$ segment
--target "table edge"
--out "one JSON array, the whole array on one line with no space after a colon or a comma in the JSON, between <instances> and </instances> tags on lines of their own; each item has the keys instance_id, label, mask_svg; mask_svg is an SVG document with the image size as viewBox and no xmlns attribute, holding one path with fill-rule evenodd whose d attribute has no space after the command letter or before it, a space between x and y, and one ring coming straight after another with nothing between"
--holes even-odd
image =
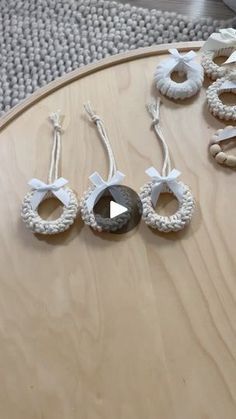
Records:
<instances>
[{"instance_id":1,"label":"table edge","mask_svg":"<svg viewBox=\"0 0 236 419\"><path fill-rule=\"evenodd\" d=\"M170 48L178 48L179 51L184 52L190 50L199 50L203 44L203 41L194 41L192 42L186 42L165 44L149 47L141 48L130 51L112 56L87 65L73 71L61 77L38 89L27 98L13 108L0 118L0 130L4 129L7 125L20 116L25 111L52 93L79 79L108 68L112 66L147 57L164 54Z\"/></svg>"}]
</instances>

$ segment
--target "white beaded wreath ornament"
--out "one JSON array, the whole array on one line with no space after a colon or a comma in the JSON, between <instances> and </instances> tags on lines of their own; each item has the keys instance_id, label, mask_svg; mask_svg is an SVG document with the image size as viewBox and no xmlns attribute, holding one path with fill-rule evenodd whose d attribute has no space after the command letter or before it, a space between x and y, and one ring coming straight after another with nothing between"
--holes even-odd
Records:
<instances>
[{"instance_id":1,"label":"white beaded wreath ornament","mask_svg":"<svg viewBox=\"0 0 236 419\"><path fill-rule=\"evenodd\" d=\"M153 166L146 170L147 175L152 179L142 187L140 193L140 197L143 207L143 218L146 224L152 228L166 233L171 232L176 232L185 228L191 220L194 210L194 199L189 187L182 182L177 180L181 173L175 169L171 169L171 165L168 147L164 139L160 126L159 116L160 100L158 98L157 103L153 103L148 106L148 109L153 119L152 125L162 146L164 155L164 162L161 175ZM177 212L169 216L160 215L154 210L161 193L172 193L178 201L179 205Z\"/></svg>"},{"instance_id":2,"label":"white beaded wreath ornament","mask_svg":"<svg viewBox=\"0 0 236 419\"><path fill-rule=\"evenodd\" d=\"M206 94L208 106L212 114L217 117L221 119L228 120L236 120L236 105L232 105L224 104L221 99L220 95L225 92L230 92L236 94L236 72L234 70L226 76L228 77L223 77L218 79L207 88Z\"/></svg>"},{"instance_id":3,"label":"white beaded wreath ornament","mask_svg":"<svg viewBox=\"0 0 236 419\"><path fill-rule=\"evenodd\" d=\"M193 51L189 51L188 53L181 55L177 49L169 49L170 55L168 59L161 62L157 67L155 71L154 78L157 87L160 92L164 95L170 98L177 99L184 99L195 95L200 89L203 83L204 74L203 69L201 65L195 61L196 53ZM180 83L178 83L171 79L171 75L173 72L177 72L180 74L185 74L188 79Z\"/></svg>"},{"instance_id":4,"label":"white beaded wreath ornament","mask_svg":"<svg viewBox=\"0 0 236 419\"><path fill-rule=\"evenodd\" d=\"M205 74L213 80L224 77L235 68L236 56L236 30L232 28L228 28L224 29L220 29L218 33L213 33L204 44L202 48L202 56L201 63L204 69ZM214 58L222 56L227 58L225 62L221 66L214 62Z\"/></svg>"},{"instance_id":5,"label":"white beaded wreath ornament","mask_svg":"<svg viewBox=\"0 0 236 419\"><path fill-rule=\"evenodd\" d=\"M61 146L61 134L62 130L60 122L60 115L58 111L49 115L54 128L54 134L53 145L51 155L51 161L48 179L48 184L38 179L34 178L29 181L29 185L31 186L31 191L27 193L23 201L21 212L22 218L26 225L32 232L47 235L57 234L65 231L73 224L78 213L79 205L76 195L73 190L66 186L69 182L62 177L58 177ZM63 203L63 210L61 216L55 220L45 220L40 217L38 211L38 207L41 202L52 197L56 198Z\"/></svg>"},{"instance_id":6,"label":"white beaded wreath ornament","mask_svg":"<svg viewBox=\"0 0 236 419\"><path fill-rule=\"evenodd\" d=\"M119 186L123 180L125 176L124 174L117 170L117 168L114 156L103 121L101 119L92 109L89 103L85 105L85 109L91 120L95 125L107 152L109 160L109 174L107 180L104 180L98 172L94 172L89 178L93 185L86 191L80 201L81 215L84 222L97 232L104 232L102 231L113 232L119 230L128 222L131 217L132 202L130 197L124 190L120 190L119 193L123 200L123 204L127 209L127 211L114 218L104 218L98 214L94 215L94 207L106 189L113 186ZM111 191L112 194L115 193Z\"/></svg>"},{"instance_id":7,"label":"white beaded wreath ornament","mask_svg":"<svg viewBox=\"0 0 236 419\"><path fill-rule=\"evenodd\" d=\"M214 158L218 164L224 165L230 167L236 167L236 156L234 155L226 154L223 150L222 145L221 143L225 141L229 141L236 138L236 127L230 126L228 126L223 129L219 129L213 136L209 148L210 153Z\"/></svg>"}]
</instances>

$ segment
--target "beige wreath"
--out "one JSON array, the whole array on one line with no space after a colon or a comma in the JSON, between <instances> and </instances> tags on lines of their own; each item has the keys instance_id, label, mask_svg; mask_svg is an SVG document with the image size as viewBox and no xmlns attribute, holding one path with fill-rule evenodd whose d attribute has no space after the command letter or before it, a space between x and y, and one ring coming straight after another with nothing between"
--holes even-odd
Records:
<instances>
[{"instance_id":1,"label":"beige wreath","mask_svg":"<svg viewBox=\"0 0 236 419\"><path fill-rule=\"evenodd\" d=\"M41 181L37 179L33 179L28 183L32 186L32 190L27 193L23 200L21 211L21 216L27 228L29 228L32 232L47 235L57 234L65 231L73 224L77 216L79 209L79 204L75 192L68 187L61 186L56 184L61 182L63 186L69 182L63 178L58 178L59 164L61 145L61 132L60 117L59 113L54 113L49 115L54 127L54 138L51 156L51 162L48 179L48 184L45 184ZM55 220L45 220L38 214L38 207L41 202L53 197L61 200L60 195L67 201L63 206L62 214ZM35 199L37 200L35 205Z\"/></svg>"},{"instance_id":2,"label":"beige wreath","mask_svg":"<svg viewBox=\"0 0 236 419\"><path fill-rule=\"evenodd\" d=\"M149 104L148 109L153 119L153 123L152 125L162 146L164 155L164 162L161 176L153 167L149 168L146 172L152 177L151 181L146 183L141 189L140 196L143 208L143 219L147 225L154 229L158 229L159 231L167 233L170 232L176 232L186 227L191 220L194 210L195 205L193 196L189 187L182 182L176 180L180 173L175 169L171 170L171 164L168 146L161 131L159 119L159 113L160 101L158 98L157 103ZM172 193L177 198L179 205L178 210L173 214L169 216L162 216L155 211L154 204L152 198L153 189L158 187L160 193ZM181 191L181 197L178 196L177 191ZM155 173L156 172L157 176L155 179Z\"/></svg>"}]
</instances>

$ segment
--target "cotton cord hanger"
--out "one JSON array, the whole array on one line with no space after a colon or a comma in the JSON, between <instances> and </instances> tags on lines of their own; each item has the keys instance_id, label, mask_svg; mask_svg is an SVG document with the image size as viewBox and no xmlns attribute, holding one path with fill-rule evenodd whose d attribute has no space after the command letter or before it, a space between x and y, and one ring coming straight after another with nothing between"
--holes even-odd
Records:
<instances>
[{"instance_id":1,"label":"cotton cord hanger","mask_svg":"<svg viewBox=\"0 0 236 419\"><path fill-rule=\"evenodd\" d=\"M116 173L117 169L115 158L113 153L107 133L103 122L99 116L95 114L91 107L91 105L88 101L88 103L84 105L85 110L89 116L92 122L94 122L96 126L99 133L101 139L106 149L109 161L109 170L108 179L106 180L110 181L111 180L113 175Z\"/></svg>"},{"instance_id":2,"label":"cotton cord hanger","mask_svg":"<svg viewBox=\"0 0 236 419\"><path fill-rule=\"evenodd\" d=\"M106 150L109 162L109 170L107 179L105 181L98 172L94 172L89 178L93 185L85 193L80 202L81 210L81 215L84 222L95 230L99 232L105 231L110 232L114 232L120 229L130 220L132 213L132 202L131 198L125 189L120 186L120 184L123 180L125 176L124 174L117 170L116 162L104 123L100 117L96 114L88 102L84 107L91 120L95 125ZM93 208L107 189L116 201L122 201L122 203L127 209L128 211L114 218L104 218L99 214L95 214Z\"/></svg>"},{"instance_id":3,"label":"cotton cord hanger","mask_svg":"<svg viewBox=\"0 0 236 419\"><path fill-rule=\"evenodd\" d=\"M166 233L172 231L176 232L183 229L191 220L194 209L194 199L190 190L189 187L182 182L177 180L181 173L177 170L171 168L171 163L168 145L167 144L164 138L160 123L160 99L158 98L156 102L154 102L147 106L148 111L152 118L152 126L162 147L164 159L161 175L153 166L146 170L147 175L152 179L142 187L140 193L140 197L143 207L143 218L146 224L153 228ZM154 210L161 193L172 193L178 201L179 205L177 212L169 216L164 216L160 215Z\"/></svg>"},{"instance_id":4,"label":"cotton cord hanger","mask_svg":"<svg viewBox=\"0 0 236 419\"><path fill-rule=\"evenodd\" d=\"M59 167L61 151L61 135L62 131L60 114L59 111L51 114L49 118L53 126L53 144L51 154L51 159L47 184L38 179L34 178L29 181L29 185L32 187L31 191L27 193L23 201L21 213L22 218L28 228L33 232L47 235L56 234L67 230L73 223L77 215L79 207L78 201L76 195L73 190L66 186L69 182L64 178L59 176ZM38 207L41 202L52 197L56 198L63 203L63 208L61 216L55 220L43 220L38 213Z\"/></svg>"},{"instance_id":5,"label":"cotton cord hanger","mask_svg":"<svg viewBox=\"0 0 236 419\"><path fill-rule=\"evenodd\" d=\"M48 179L48 183L52 183L54 181L58 178L59 164L61 149L61 134L62 132L61 119L59 111L57 112L53 112L49 117L52 123L54 128L53 133L53 145L51 153L51 161L49 171Z\"/></svg>"}]
</instances>

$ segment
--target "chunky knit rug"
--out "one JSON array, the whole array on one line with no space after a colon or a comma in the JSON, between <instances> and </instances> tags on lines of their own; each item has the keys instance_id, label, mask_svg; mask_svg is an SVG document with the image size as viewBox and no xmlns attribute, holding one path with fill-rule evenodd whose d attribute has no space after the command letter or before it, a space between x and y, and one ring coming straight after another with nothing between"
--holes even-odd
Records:
<instances>
[{"instance_id":1,"label":"chunky knit rug","mask_svg":"<svg viewBox=\"0 0 236 419\"><path fill-rule=\"evenodd\" d=\"M206 39L212 32L216 31L221 27L230 27L235 25L235 20L219 21L206 18L193 20L177 14L133 7L106 0L1 0L0 33L0 116L3 114L37 89L58 77L77 68L108 56L120 53L131 49L176 41L186 41Z\"/></svg>"}]
</instances>

